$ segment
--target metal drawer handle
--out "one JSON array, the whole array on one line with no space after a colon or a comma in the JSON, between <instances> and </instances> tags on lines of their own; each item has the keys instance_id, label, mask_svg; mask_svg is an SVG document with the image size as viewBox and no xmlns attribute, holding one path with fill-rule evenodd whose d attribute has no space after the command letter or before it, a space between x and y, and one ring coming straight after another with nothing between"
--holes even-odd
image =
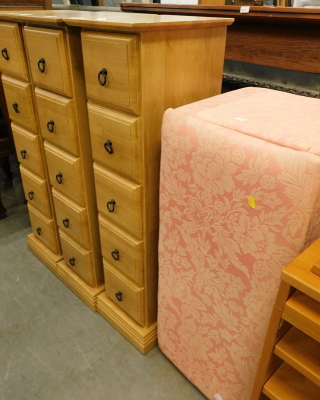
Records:
<instances>
[{"instance_id":1,"label":"metal drawer handle","mask_svg":"<svg viewBox=\"0 0 320 400\"><path fill-rule=\"evenodd\" d=\"M38 64L38 68L40 72L40 73L44 73L45 71L46 66L45 65L45 60L46 59L43 58L39 59Z\"/></svg>"},{"instance_id":2,"label":"metal drawer handle","mask_svg":"<svg viewBox=\"0 0 320 400\"><path fill-rule=\"evenodd\" d=\"M41 234L41 227L38 227L36 230L38 235L40 236Z\"/></svg>"},{"instance_id":3,"label":"metal drawer handle","mask_svg":"<svg viewBox=\"0 0 320 400\"><path fill-rule=\"evenodd\" d=\"M111 253L112 257L114 260L118 260L120 259L119 252L117 249L113 250Z\"/></svg>"},{"instance_id":4,"label":"metal drawer handle","mask_svg":"<svg viewBox=\"0 0 320 400\"><path fill-rule=\"evenodd\" d=\"M16 102L12 104L13 108L16 113L19 113L18 104L18 102L17 104Z\"/></svg>"},{"instance_id":5,"label":"metal drawer handle","mask_svg":"<svg viewBox=\"0 0 320 400\"><path fill-rule=\"evenodd\" d=\"M115 295L118 301L123 301L122 296L122 292L121 291L117 291L119 292L115 293Z\"/></svg>"},{"instance_id":6,"label":"metal drawer handle","mask_svg":"<svg viewBox=\"0 0 320 400\"><path fill-rule=\"evenodd\" d=\"M69 226L69 220L70 219L66 218L62 221L64 226L64 227L68 228Z\"/></svg>"},{"instance_id":7,"label":"metal drawer handle","mask_svg":"<svg viewBox=\"0 0 320 400\"><path fill-rule=\"evenodd\" d=\"M56 180L58 184L62 184L62 173L59 172L56 176Z\"/></svg>"},{"instance_id":8,"label":"metal drawer handle","mask_svg":"<svg viewBox=\"0 0 320 400\"><path fill-rule=\"evenodd\" d=\"M32 191L31 190L28 194L28 196L29 200L33 200L34 196L34 192Z\"/></svg>"},{"instance_id":9,"label":"metal drawer handle","mask_svg":"<svg viewBox=\"0 0 320 400\"><path fill-rule=\"evenodd\" d=\"M50 133L52 133L54 129L54 122L53 120L49 120L51 121L47 122L47 128Z\"/></svg>"},{"instance_id":10,"label":"metal drawer handle","mask_svg":"<svg viewBox=\"0 0 320 400\"><path fill-rule=\"evenodd\" d=\"M116 203L114 199L112 199L108 202L107 203L107 208L109 212L114 212L115 209L115 205Z\"/></svg>"},{"instance_id":11,"label":"metal drawer handle","mask_svg":"<svg viewBox=\"0 0 320 400\"><path fill-rule=\"evenodd\" d=\"M9 60L9 57L8 52L6 48L3 48L1 51L2 55L5 60Z\"/></svg>"},{"instance_id":12,"label":"metal drawer handle","mask_svg":"<svg viewBox=\"0 0 320 400\"><path fill-rule=\"evenodd\" d=\"M106 151L110 154L113 154L112 141L108 140L104 143L104 147Z\"/></svg>"},{"instance_id":13,"label":"metal drawer handle","mask_svg":"<svg viewBox=\"0 0 320 400\"><path fill-rule=\"evenodd\" d=\"M27 151L25 149L21 150L20 154L21 152L21 157L24 159L26 159Z\"/></svg>"},{"instance_id":14,"label":"metal drawer handle","mask_svg":"<svg viewBox=\"0 0 320 400\"><path fill-rule=\"evenodd\" d=\"M98 79L99 83L101 86L105 86L107 83L107 77L108 73L106 69L104 67L98 74Z\"/></svg>"},{"instance_id":15,"label":"metal drawer handle","mask_svg":"<svg viewBox=\"0 0 320 400\"><path fill-rule=\"evenodd\" d=\"M75 266L75 258L73 257L69 259L69 262L71 266Z\"/></svg>"}]
</instances>

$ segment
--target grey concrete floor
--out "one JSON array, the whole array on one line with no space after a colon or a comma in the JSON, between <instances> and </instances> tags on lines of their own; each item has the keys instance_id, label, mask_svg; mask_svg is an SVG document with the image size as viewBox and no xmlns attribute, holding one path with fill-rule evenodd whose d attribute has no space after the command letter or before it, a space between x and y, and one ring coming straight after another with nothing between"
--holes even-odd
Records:
<instances>
[{"instance_id":1,"label":"grey concrete floor","mask_svg":"<svg viewBox=\"0 0 320 400\"><path fill-rule=\"evenodd\" d=\"M0 219L0 400L142 400L146 399L155 400L165 399L176 400L201 400L206 399L163 354L157 346L144 357L105 320L98 314L93 312L38 260L27 250L26 235L31 232L30 223L24 199L20 177L13 158L13 179L6 180L0 167L0 189L3 203L7 210L7 216Z\"/></svg>"}]
</instances>

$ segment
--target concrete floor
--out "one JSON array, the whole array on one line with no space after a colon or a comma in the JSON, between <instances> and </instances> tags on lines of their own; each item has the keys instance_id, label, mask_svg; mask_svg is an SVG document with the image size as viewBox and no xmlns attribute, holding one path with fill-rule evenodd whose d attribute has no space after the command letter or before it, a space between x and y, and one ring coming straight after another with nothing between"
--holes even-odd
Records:
<instances>
[{"instance_id":1,"label":"concrete floor","mask_svg":"<svg viewBox=\"0 0 320 400\"><path fill-rule=\"evenodd\" d=\"M7 180L0 168L0 188L3 203L7 210L7 216L0 219L0 400L158 400L162 399L179 400L199 400L206 399L156 347L143 356L98 314L93 312L38 260L28 250L26 244L26 235L31 232L30 223L24 199L20 177L15 162L11 160L13 167L13 179Z\"/></svg>"}]
</instances>

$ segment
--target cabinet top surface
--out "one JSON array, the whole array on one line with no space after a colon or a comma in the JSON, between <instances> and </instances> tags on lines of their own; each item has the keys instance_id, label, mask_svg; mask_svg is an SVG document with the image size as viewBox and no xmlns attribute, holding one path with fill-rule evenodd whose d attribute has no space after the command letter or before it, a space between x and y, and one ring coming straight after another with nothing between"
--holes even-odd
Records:
<instances>
[{"instance_id":1,"label":"cabinet top surface","mask_svg":"<svg viewBox=\"0 0 320 400\"><path fill-rule=\"evenodd\" d=\"M124 12L104 12L100 11L96 12L63 10L38 10L34 11L24 10L18 11L0 11L0 20L17 22L60 26L67 25L95 29L113 29L131 31L152 31L161 30L184 29L215 27L231 25L234 21L233 18L205 17L180 16L126 13Z\"/></svg>"}]
</instances>

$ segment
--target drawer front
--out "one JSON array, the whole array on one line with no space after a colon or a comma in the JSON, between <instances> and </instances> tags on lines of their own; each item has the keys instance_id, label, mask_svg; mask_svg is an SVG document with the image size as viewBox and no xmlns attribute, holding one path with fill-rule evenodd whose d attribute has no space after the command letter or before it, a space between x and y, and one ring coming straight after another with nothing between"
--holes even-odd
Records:
<instances>
[{"instance_id":1,"label":"drawer front","mask_svg":"<svg viewBox=\"0 0 320 400\"><path fill-rule=\"evenodd\" d=\"M44 173L45 169L44 164L42 153L40 145L40 139L39 135L35 135L14 124L11 125L14 139L17 156L19 162L38 175L43 178L45 178Z\"/></svg>"},{"instance_id":2,"label":"drawer front","mask_svg":"<svg viewBox=\"0 0 320 400\"><path fill-rule=\"evenodd\" d=\"M135 240L128 235L111 224L109 222L99 215L99 221L101 244L102 254L105 260L141 286L143 285L143 249L142 242Z\"/></svg>"},{"instance_id":3,"label":"drawer front","mask_svg":"<svg viewBox=\"0 0 320 400\"><path fill-rule=\"evenodd\" d=\"M48 219L42 214L34 207L28 203L28 208L32 229L35 236L46 246L52 251L56 254L59 254L59 247L57 235L55 227L55 223L53 219Z\"/></svg>"},{"instance_id":4,"label":"drawer front","mask_svg":"<svg viewBox=\"0 0 320 400\"><path fill-rule=\"evenodd\" d=\"M122 275L117 273L110 264L104 262L105 288L106 293L109 298L113 301L124 311L140 324L143 325L144 323L144 288L139 287L128 280Z\"/></svg>"},{"instance_id":5,"label":"drawer front","mask_svg":"<svg viewBox=\"0 0 320 400\"><path fill-rule=\"evenodd\" d=\"M123 179L101 168L94 163L94 170L96 190L98 210L101 213L111 222L139 239L142 239L142 220L141 197L141 187Z\"/></svg>"},{"instance_id":6,"label":"drawer front","mask_svg":"<svg viewBox=\"0 0 320 400\"><path fill-rule=\"evenodd\" d=\"M32 89L29 83L24 82L11 78L7 76L3 76L2 78L5 95L10 119L14 122L31 131L37 134L37 124L35 116L35 109L32 98Z\"/></svg>"},{"instance_id":7,"label":"drawer front","mask_svg":"<svg viewBox=\"0 0 320 400\"><path fill-rule=\"evenodd\" d=\"M81 162L80 159L73 156L48 143L45 140L44 144L48 169L49 177L51 185L59 191L82 206L85 206L84 186Z\"/></svg>"},{"instance_id":8,"label":"drawer front","mask_svg":"<svg viewBox=\"0 0 320 400\"><path fill-rule=\"evenodd\" d=\"M76 125L75 116L74 101L71 99L37 88L36 88L35 92L39 118L41 134L44 139L53 144L77 156L79 155L79 148Z\"/></svg>"},{"instance_id":9,"label":"drawer front","mask_svg":"<svg viewBox=\"0 0 320 400\"><path fill-rule=\"evenodd\" d=\"M22 179L25 197L29 203L35 207L49 218L52 218L52 215L48 191L47 181L41 178L34 174L26 168L20 163L20 171Z\"/></svg>"},{"instance_id":10,"label":"drawer front","mask_svg":"<svg viewBox=\"0 0 320 400\"><path fill-rule=\"evenodd\" d=\"M39 86L56 92L64 95L71 96L70 79L70 74L68 65L67 50L65 34L63 31L50 29L28 27L24 27L26 44L31 72L34 83Z\"/></svg>"},{"instance_id":11,"label":"drawer front","mask_svg":"<svg viewBox=\"0 0 320 400\"><path fill-rule=\"evenodd\" d=\"M79 206L53 188L52 190L53 194L53 198L55 209L57 223L61 231L63 231L69 235L82 246L87 249L90 249L90 242L87 209Z\"/></svg>"},{"instance_id":12,"label":"drawer front","mask_svg":"<svg viewBox=\"0 0 320 400\"><path fill-rule=\"evenodd\" d=\"M79 276L89 285L93 287L94 285L93 267L92 252L84 249L79 246L68 236L60 230L60 236L62 251L66 265Z\"/></svg>"},{"instance_id":13,"label":"drawer front","mask_svg":"<svg viewBox=\"0 0 320 400\"><path fill-rule=\"evenodd\" d=\"M28 71L26 61L21 32L18 24L14 23L8 23L0 22L0 49L1 53L0 58L0 71L7 74L16 76L25 80L29 79Z\"/></svg>"},{"instance_id":14,"label":"drawer front","mask_svg":"<svg viewBox=\"0 0 320 400\"><path fill-rule=\"evenodd\" d=\"M102 164L111 170L137 182L140 182L139 163L139 150L138 134L139 130L138 123L138 119L107 110L103 108L95 106L89 103L88 106L93 159L97 162Z\"/></svg>"},{"instance_id":15,"label":"drawer front","mask_svg":"<svg viewBox=\"0 0 320 400\"><path fill-rule=\"evenodd\" d=\"M135 35L129 35L107 34L91 32L82 32L82 43L86 85L88 98L92 100L100 102L138 114L140 109L139 78L138 43L138 37Z\"/></svg>"}]
</instances>

